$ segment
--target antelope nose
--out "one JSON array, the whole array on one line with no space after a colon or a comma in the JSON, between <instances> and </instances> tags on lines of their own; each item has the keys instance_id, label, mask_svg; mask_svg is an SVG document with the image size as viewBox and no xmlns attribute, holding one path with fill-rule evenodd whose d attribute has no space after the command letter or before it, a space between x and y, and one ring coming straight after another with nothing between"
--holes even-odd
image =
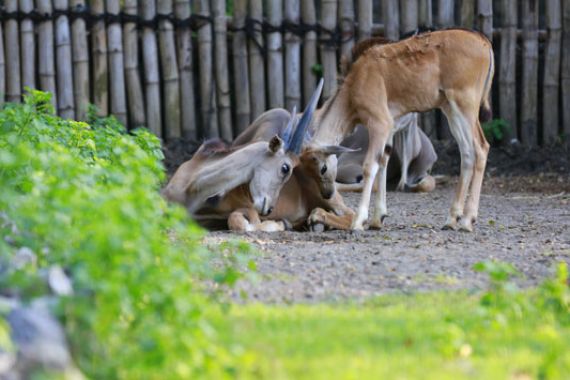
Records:
<instances>
[{"instance_id":1,"label":"antelope nose","mask_svg":"<svg viewBox=\"0 0 570 380\"><path fill-rule=\"evenodd\" d=\"M273 210L273 207L269 207L267 211L267 215L271 214Z\"/></svg>"}]
</instances>

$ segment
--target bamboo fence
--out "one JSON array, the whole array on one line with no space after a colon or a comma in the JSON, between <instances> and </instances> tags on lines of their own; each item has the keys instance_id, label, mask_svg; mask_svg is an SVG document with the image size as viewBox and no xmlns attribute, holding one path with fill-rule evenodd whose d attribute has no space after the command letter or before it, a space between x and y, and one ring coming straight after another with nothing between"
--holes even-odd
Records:
<instances>
[{"instance_id":1,"label":"bamboo fence","mask_svg":"<svg viewBox=\"0 0 570 380\"><path fill-rule=\"evenodd\" d=\"M547 145L570 140L570 0L493 1L489 0L231 0L4 0L0 13L0 103L21 101L26 88L36 88L51 92L54 106L62 117L86 120L89 103L94 104L99 115L114 115L129 128L145 126L165 140L181 138L198 141L217 136L230 140L266 109L277 107L301 108L312 92L320 75L325 79L323 98L331 97L337 89L341 57L349 59L354 43L373 36L384 36L394 40L424 28L464 27L477 29L493 41L496 67L493 94L494 117L505 119L510 125L506 140L517 139L527 146ZM432 139L450 139L445 119L438 111L422 114L421 126Z\"/></svg>"}]
</instances>

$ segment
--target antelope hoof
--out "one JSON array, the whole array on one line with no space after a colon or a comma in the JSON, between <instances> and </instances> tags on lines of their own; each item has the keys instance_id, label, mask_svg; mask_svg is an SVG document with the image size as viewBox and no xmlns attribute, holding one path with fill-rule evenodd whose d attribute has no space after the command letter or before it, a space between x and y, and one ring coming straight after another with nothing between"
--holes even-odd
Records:
<instances>
[{"instance_id":1,"label":"antelope hoof","mask_svg":"<svg viewBox=\"0 0 570 380\"><path fill-rule=\"evenodd\" d=\"M473 232L473 223L475 222L474 218L462 218L460 222L459 229L460 231L467 232Z\"/></svg>"},{"instance_id":2,"label":"antelope hoof","mask_svg":"<svg viewBox=\"0 0 570 380\"><path fill-rule=\"evenodd\" d=\"M281 221L283 225L285 231L288 231L293 229L291 222L286 219L282 219Z\"/></svg>"},{"instance_id":3,"label":"antelope hoof","mask_svg":"<svg viewBox=\"0 0 570 380\"><path fill-rule=\"evenodd\" d=\"M313 223L315 224L311 224L310 227L309 226L311 232L321 233L325 231L325 225L321 223Z\"/></svg>"},{"instance_id":4,"label":"antelope hoof","mask_svg":"<svg viewBox=\"0 0 570 380\"><path fill-rule=\"evenodd\" d=\"M364 226L362 222L355 221L352 225L351 228L352 231L364 231Z\"/></svg>"},{"instance_id":5,"label":"antelope hoof","mask_svg":"<svg viewBox=\"0 0 570 380\"><path fill-rule=\"evenodd\" d=\"M385 215L381 215L380 218L373 218L371 222L370 223L370 229L373 229L378 230L382 228L384 224L384 222L385 218L389 215L383 214Z\"/></svg>"}]
</instances>

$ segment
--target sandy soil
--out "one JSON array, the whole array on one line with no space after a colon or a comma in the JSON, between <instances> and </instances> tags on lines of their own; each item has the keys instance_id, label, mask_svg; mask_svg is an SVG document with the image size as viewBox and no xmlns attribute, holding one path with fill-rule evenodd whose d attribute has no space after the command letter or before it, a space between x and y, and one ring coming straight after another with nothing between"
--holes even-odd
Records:
<instances>
[{"instance_id":1,"label":"sandy soil","mask_svg":"<svg viewBox=\"0 0 570 380\"><path fill-rule=\"evenodd\" d=\"M454 177L430 194L416 194L389 192L388 201L390 215L383 230L354 233L348 231L261 233L238 235L227 232L210 232L206 240L212 242L235 238L245 238L258 248L259 254L255 259L258 266L257 281L241 281L232 293L237 300L245 292L250 300L269 302L311 302L352 298L362 298L389 292L403 292L439 289L478 289L486 286L485 276L474 272L472 266L479 261L494 259L512 263L524 274L518 281L523 286L536 284L551 273L555 263L562 261L570 262L570 177L557 175L514 178L487 178L482 195L479 220L475 233L467 233L441 230L452 198ZM360 194L345 194L346 202L354 208L358 202Z\"/></svg>"}]
</instances>

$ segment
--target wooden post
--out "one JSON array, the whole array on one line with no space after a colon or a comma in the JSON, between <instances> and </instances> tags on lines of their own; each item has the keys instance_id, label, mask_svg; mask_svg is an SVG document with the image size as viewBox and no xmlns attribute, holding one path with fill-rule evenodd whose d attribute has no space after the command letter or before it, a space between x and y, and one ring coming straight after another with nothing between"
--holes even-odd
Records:
<instances>
[{"instance_id":1,"label":"wooden post","mask_svg":"<svg viewBox=\"0 0 570 380\"><path fill-rule=\"evenodd\" d=\"M400 33L403 34L412 32L418 29L418 0L403 0L400 4L400 12L401 16Z\"/></svg>"},{"instance_id":2,"label":"wooden post","mask_svg":"<svg viewBox=\"0 0 570 380\"><path fill-rule=\"evenodd\" d=\"M264 58L261 49L265 46L263 36L259 30L256 30L253 37L249 39L248 43L250 84L251 120L254 120L258 116L265 111L266 107L265 73ZM263 18L262 0L249 0L249 14L251 19L257 21L261 22ZM312 3L312 0L307 0L306 3Z\"/></svg>"},{"instance_id":3,"label":"wooden post","mask_svg":"<svg viewBox=\"0 0 570 380\"><path fill-rule=\"evenodd\" d=\"M164 117L165 137L168 141L173 138L179 138L181 135L180 122L180 90L178 72L178 66L176 58L176 50L174 38L174 28L171 21L161 17L158 24L159 30L159 46L162 77L162 86ZM167 15L171 14L173 10L172 0L161 0L157 2L157 14Z\"/></svg>"},{"instance_id":4,"label":"wooden post","mask_svg":"<svg viewBox=\"0 0 570 380\"><path fill-rule=\"evenodd\" d=\"M218 109L218 118L219 122L220 136L227 141L233 141L233 134L230 91L229 80L228 61L226 13L226 0L212 0L214 20L215 50L215 66L216 90Z\"/></svg>"},{"instance_id":5,"label":"wooden post","mask_svg":"<svg viewBox=\"0 0 570 380\"><path fill-rule=\"evenodd\" d=\"M491 42L493 39L493 17L492 0L478 0L477 4L478 10L478 22L479 30L483 32Z\"/></svg>"},{"instance_id":6,"label":"wooden post","mask_svg":"<svg viewBox=\"0 0 570 380\"><path fill-rule=\"evenodd\" d=\"M50 92L52 96L52 103L55 109L57 109L57 98L56 87L54 43L53 22L54 21L48 20L41 22L38 26L38 67L40 87L43 91ZM37 8L40 13L48 15L51 15L52 11L52 7L51 0L37 0ZM0 78L3 82L4 75L0 74Z\"/></svg>"},{"instance_id":7,"label":"wooden post","mask_svg":"<svg viewBox=\"0 0 570 380\"><path fill-rule=\"evenodd\" d=\"M561 30L562 23L561 18L562 9L560 0L546 0L546 26L548 33L548 38L545 51L543 86L543 137L542 141L544 145L549 145L555 143L558 139L559 115L559 82L560 78Z\"/></svg>"},{"instance_id":8,"label":"wooden post","mask_svg":"<svg viewBox=\"0 0 570 380\"><path fill-rule=\"evenodd\" d=\"M282 46L282 35L279 31L267 34L267 49L268 53L267 68L268 77L269 103L269 108L284 107L284 84ZM267 19L270 25L276 27L280 27L282 22L282 0L274 0L266 3L267 7Z\"/></svg>"},{"instance_id":9,"label":"wooden post","mask_svg":"<svg viewBox=\"0 0 570 380\"><path fill-rule=\"evenodd\" d=\"M215 85L213 75L213 67L212 63L213 57L212 42L212 27L210 23L205 23L198 31L199 68L200 86L201 113L203 118L202 127L202 137L206 138L219 137L216 103ZM210 16L209 0L198 0L197 2L199 15L209 18Z\"/></svg>"},{"instance_id":10,"label":"wooden post","mask_svg":"<svg viewBox=\"0 0 570 380\"><path fill-rule=\"evenodd\" d=\"M139 68L138 33L136 23L132 22L127 22L123 24L124 47L124 60L126 87L128 107L129 125L133 128L144 126L146 121L142 86ZM124 0L124 13L132 16L136 16L138 12L138 0Z\"/></svg>"},{"instance_id":11,"label":"wooden post","mask_svg":"<svg viewBox=\"0 0 570 380\"><path fill-rule=\"evenodd\" d=\"M364 40L370 37L372 28L373 18L372 20L373 12L373 0L358 0L358 41Z\"/></svg>"},{"instance_id":12,"label":"wooden post","mask_svg":"<svg viewBox=\"0 0 570 380\"><path fill-rule=\"evenodd\" d=\"M570 146L570 0L563 0L563 26L562 49L561 81L562 91L561 90L562 98L562 132L567 146Z\"/></svg>"},{"instance_id":13,"label":"wooden post","mask_svg":"<svg viewBox=\"0 0 570 380\"><path fill-rule=\"evenodd\" d=\"M321 58L323 69L324 85L322 98L324 102L335 93L337 85L337 72L336 49L336 44L332 41L328 43L321 44ZM322 8L321 21L322 26L329 31L333 31L336 29L337 13L337 0L322 0L321 3ZM325 35L324 38L329 39L329 35Z\"/></svg>"},{"instance_id":14,"label":"wooden post","mask_svg":"<svg viewBox=\"0 0 570 380\"><path fill-rule=\"evenodd\" d=\"M68 17L64 15L56 17L55 27L56 62L58 102L58 112L61 117L70 119L74 119L75 115L73 89L72 59L71 54L71 42L70 29ZM68 0L54 0L54 9L57 11L64 11L68 9L69 4Z\"/></svg>"},{"instance_id":15,"label":"wooden post","mask_svg":"<svg viewBox=\"0 0 570 380\"><path fill-rule=\"evenodd\" d=\"M448 27L454 25L454 8L455 2L452 0L438 0L438 6L439 4L438 13L438 26L443 28Z\"/></svg>"},{"instance_id":16,"label":"wooden post","mask_svg":"<svg viewBox=\"0 0 570 380\"><path fill-rule=\"evenodd\" d=\"M36 88L35 80L36 68L35 59L36 61L35 52L35 39L33 21L27 17L21 20L20 27L20 38L22 47L21 54L21 62L22 66L21 70L22 76L22 88L28 87L32 88ZM33 0L20 0L20 8L22 12L27 13L31 12L34 8Z\"/></svg>"},{"instance_id":17,"label":"wooden post","mask_svg":"<svg viewBox=\"0 0 570 380\"><path fill-rule=\"evenodd\" d=\"M522 143L529 146L533 146L537 144L537 106L538 98L537 94L538 82L538 17L539 9L537 0L530 0L523 2L522 9L522 37L523 41L522 92L521 117L521 137Z\"/></svg>"},{"instance_id":18,"label":"wooden post","mask_svg":"<svg viewBox=\"0 0 570 380\"><path fill-rule=\"evenodd\" d=\"M21 88L20 65L20 49L18 25L18 21L15 19L9 19L5 21L4 27L5 41L6 47L5 51L6 59L6 101L11 102L21 102ZM4 3L6 12L14 12L18 11L18 0L6 0Z\"/></svg>"},{"instance_id":19,"label":"wooden post","mask_svg":"<svg viewBox=\"0 0 570 380\"><path fill-rule=\"evenodd\" d=\"M398 41L400 36L399 19L399 13L398 0L385 0L383 3L383 17L385 28L385 37L391 40Z\"/></svg>"},{"instance_id":20,"label":"wooden post","mask_svg":"<svg viewBox=\"0 0 570 380\"><path fill-rule=\"evenodd\" d=\"M461 26L465 28L473 28L475 20L475 0L461 0Z\"/></svg>"},{"instance_id":21,"label":"wooden post","mask_svg":"<svg viewBox=\"0 0 570 380\"><path fill-rule=\"evenodd\" d=\"M102 19L93 23L91 30L92 44L93 81L93 101L98 111L99 116L107 116L109 111L108 100L108 77L107 54L107 39L105 27L105 23ZM91 13L95 16L100 15L105 12L104 0L90 0ZM42 46L40 42L40 47Z\"/></svg>"},{"instance_id":22,"label":"wooden post","mask_svg":"<svg viewBox=\"0 0 570 380\"><path fill-rule=\"evenodd\" d=\"M505 137L505 143L511 143L513 139L517 138L517 133L518 117L516 109L516 61L518 9L517 0L506 0L501 3L503 10L503 26L501 29L500 67L498 68L499 94L499 113L501 117L508 121L510 128Z\"/></svg>"},{"instance_id":23,"label":"wooden post","mask_svg":"<svg viewBox=\"0 0 570 380\"><path fill-rule=\"evenodd\" d=\"M317 79L315 74L313 68L317 63L317 35L315 31L309 31L304 35L303 52L303 57L302 68L303 72L302 79L303 97L304 99L303 104L305 104L310 98L316 87ZM314 25L317 21L314 0L301 0L302 15L301 13L302 22L308 25Z\"/></svg>"},{"instance_id":24,"label":"wooden post","mask_svg":"<svg viewBox=\"0 0 570 380\"><path fill-rule=\"evenodd\" d=\"M289 31L285 33L285 109L292 110L294 106L301 110L301 62L300 49L301 37ZM287 0L285 3L285 18L289 23L296 24L300 23L300 4L298 0Z\"/></svg>"},{"instance_id":25,"label":"wooden post","mask_svg":"<svg viewBox=\"0 0 570 380\"><path fill-rule=\"evenodd\" d=\"M419 0L418 12L419 27L430 28L433 26L432 0ZM426 134L433 139L437 139L437 132L436 111L430 111L421 114L421 127Z\"/></svg>"},{"instance_id":26,"label":"wooden post","mask_svg":"<svg viewBox=\"0 0 570 380\"><path fill-rule=\"evenodd\" d=\"M123 125L127 125L126 99L124 69L123 51L122 30L119 22L114 22L107 25L108 51L110 88L111 112ZM115 0L106 0L106 4L107 12L112 15L118 15L120 11L119 2Z\"/></svg>"},{"instance_id":27,"label":"wooden post","mask_svg":"<svg viewBox=\"0 0 570 380\"><path fill-rule=\"evenodd\" d=\"M189 27L179 27L176 32L178 52L178 63L180 83L180 90L181 98L180 102L181 108L181 121L182 135L186 138L194 140L198 139L196 116L196 111L194 89L193 68L194 70L193 59L192 32ZM175 0L175 13L177 18L181 20L189 19L191 13L190 0Z\"/></svg>"},{"instance_id":28,"label":"wooden post","mask_svg":"<svg viewBox=\"0 0 570 380\"><path fill-rule=\"evenodd\" d=\"M89 55L85 20L81 18L77 18L73 21L72 28L72 47L74 95L76 114L77 120L86 120L89 102L90 93L89 78ZM86 5L84 0L71 0L71 7L78 10L83 9Z\"/></svg>"},{"instance_id":29,"label":"wooden post","mask_svg":"<svg viewBox=\"0 0 570 380\"><path fill-rule=\"evenodd\" d=\"M449 27L454 25L454 0L438 0L438 27L443 28ZM441 121L438 126L438 135L440 139L445 140L451 139L452 136L449 129L449 124L447 118L442 116L439 112Z\"/></svg>"},{"instance_id":30,"label":"wooden post","mask_svg":"<svg viewBox=\"0 0 570 380\"><path fill-rule=\"evenodd\" d=\"M418 9L419 16L419 26L427 28L432 27L433 23L432 6L432 0L419 0L419 6L418 4L419 10Z\"/></svg>"},{"instance_id":31,"label":"wooden post","mask_svg":"<svg viewBox=\"0 0 570 380\"><path fill-rule=\"evenodd\" d=\"M355 35L355 21L354 0L340 0L339 13L340 31L341 29L342 40L341 47L340 51L342 56L346 57L346 59L351 60L352 58L352 49L354 45Z\"/></svg>"},{"instance_id":32,"label":"wooden post","mask_svg":"<svg viewBox=\"0 0 570 380\"><path fill-rule=\"evenodd\" d=\"M144 77L146 105L146 119L148 127L152 132L160 138L162 134L161 103L160 92L160 85L158 61L157 40L156 35L152 27L144 26L142 33L143 63L144 65ZM154 0L142 0L142 6L141 10L143 20L152 20L156 15L156 8Z\"/></svg>"},{"instance_id":33,"label":"wooden post","mask_svg":"<svg viewBox=\"0 0 570 380\"><path fill-rule=\"evenodd\" d=\"M234 5L233 25L236 29L233 34L232 48L233 54L234 78L234 83L236 107L236 129L235 134L237 135L243 131L250 123L250 100L249 96L250 92L249 80L247 48L247 37L245 31L240 29L244 28L247 12L247 0L235 0Z\"/></svg>"}]
</instances>

